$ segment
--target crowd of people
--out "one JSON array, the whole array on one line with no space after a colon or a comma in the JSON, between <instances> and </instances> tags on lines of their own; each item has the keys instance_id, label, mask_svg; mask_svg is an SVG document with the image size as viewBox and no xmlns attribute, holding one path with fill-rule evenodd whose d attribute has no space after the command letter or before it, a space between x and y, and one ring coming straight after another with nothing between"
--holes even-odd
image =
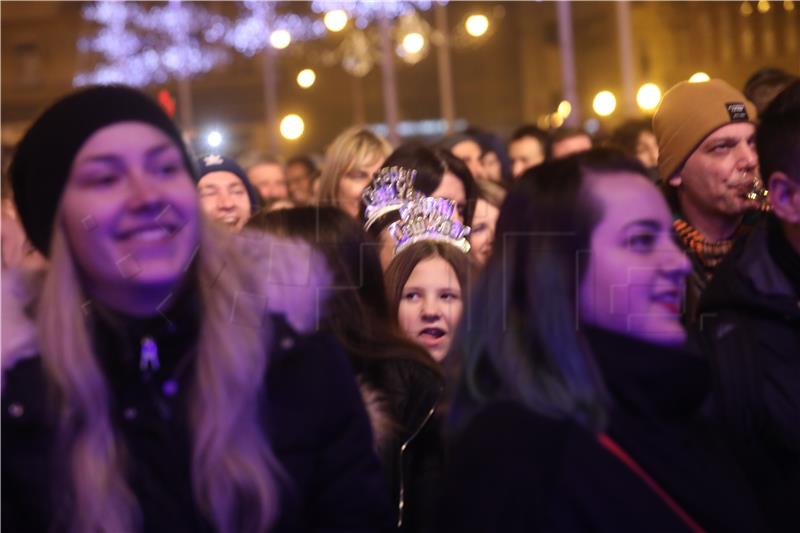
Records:
<instances>
[{"instance_id":1,"label":"crowd of people","mask_svg":"<svg viewBox=\"0 0 800 533\"><path fill-rule=\"evenodd\" d=\"M630 120L601 140L580 129L520 126L507 141L477 127L429 142L392 144L366 127L349 127L329 143L321 163L307 154L285 160L261 154L193 153L161 106L140 90L114 85L85 88L61 98L40 115L20 141L3 176L2 291L2 529L11 532L179 532L348 531L463 532L600 531L785 532L800 530L800 78L767 68L751 77L743 93L721 79L679 83L666 92L652 120Z\"/></svg>"}]
</instances>

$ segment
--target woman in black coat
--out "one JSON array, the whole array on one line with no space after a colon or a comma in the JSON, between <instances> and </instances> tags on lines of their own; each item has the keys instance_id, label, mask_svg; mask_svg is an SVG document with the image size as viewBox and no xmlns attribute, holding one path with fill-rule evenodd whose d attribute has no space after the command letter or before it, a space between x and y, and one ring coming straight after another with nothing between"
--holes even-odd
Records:
<instances>
[{"instance_id":1,"label":"woman in black coat","mask_svg":"<svg viewBox=\"0 0 800 533\"><path fill-rule=\"evenodd\" d=\"M122 87L95 87L77 92L56 103L35 122L20 144L11 169L16 201L28 237L49 259L49 270L36 308L38 357L23 361L7 373L3 391L2 526L4 531L253 531L379 531L390 525L380 466L372 450L369 423L348 365L336 342L323 335L299 335L314 325L317 288L328 276L308 249L268 238L233 237L201 218L193 179L192 161L176 128L156 103L137 91Z\"/></svg>"},{"instance_id":2,"label":"woman in black coat","mask_svg":"<svg viewBox=\"0 0 800 533\"><path fill-rule=\"evenodd\" d=\"M665 202L639 165L611 151L597 150L544 164L527 172L506 199L497 224L498 244L473 295L470 320L464 324L451 357L460 381L449 414L456 434L440 507L440 531L482 531L763 531L763 523L751 490L700 411L711 385L706 361L683 348L686 336L680 321L680 295L690 265L672 240L670 215Z\"/></svg>"}]
</instances>

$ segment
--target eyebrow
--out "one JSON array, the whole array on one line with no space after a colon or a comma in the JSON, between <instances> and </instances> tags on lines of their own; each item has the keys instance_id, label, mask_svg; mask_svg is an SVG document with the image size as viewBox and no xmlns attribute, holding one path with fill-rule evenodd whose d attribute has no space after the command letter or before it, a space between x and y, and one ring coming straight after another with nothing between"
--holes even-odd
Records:
<instances>
[{"instance_id":1,"label":"eyebrow","mask_svg":"<svg viewBox=\"0 0 800 533\"><path fill-rule=\"evenodd\" d=\"M633 221L623 226L622 230L623 232L628 230L639 226L643 226L650 230L657 231L661 230L663 226L662 223L657 220L653 219L642 219Z\"/></svg>"},{"instance_id":2,"label":"eyebrow","mask_svg":"<svg viewBox=\"0 0 800 533\"><path fill-rule=\"evenodd\" d=\"M111 165L115 164L121 159L119 155L115 154L99 154L95 155L92 155L83 159L76 161L76 166L91 163L103 163ZM159 155L170 148L177 148L170 142L165 140L165 142L147 149L145 153L146 158L150 159Z\"/></svg>"}]
</instances>

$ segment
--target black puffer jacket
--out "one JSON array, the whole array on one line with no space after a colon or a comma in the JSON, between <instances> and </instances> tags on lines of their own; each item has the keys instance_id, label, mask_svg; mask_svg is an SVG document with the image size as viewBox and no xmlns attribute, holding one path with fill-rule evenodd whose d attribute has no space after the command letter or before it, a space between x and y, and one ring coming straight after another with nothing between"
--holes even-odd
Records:
<instances>
[{"instance_id":1,"label":"black puffer jacket","mask_svg":"<svg viewBox=\"0 0 800 533\"><path fill-rule=\"evenodd\" d=\"M786 242L775 218L770 215L749 237L732 251L720 268L701 301L700 335L710 352L716 376L717 404L722 418L735 443L770 517L778 530L797 531L800 514L800 296L796 287L800 269L800 260Z\"/></svg>"},{"instance_id":2,"label":"black puffer jacket","mask_svg":"<svg viewBox=\"0 0 800 533\"><path fill-rule=\"evenodd\" d=\"M275 338L262 406L263 427L290 481L282 493L280 517L273 531L373 532L391 529L391 514L378 459L373 452L369 423L349 365L334 338L324 335L300 336L282 318L274 316ZM187 376L180 368L191 354L191 337L178 321L178 327L165 328L146 323L136 324L123 338L104 328L96 334L106 359L103 366L112 391L111 417L124 442L132 462L128 479L141 507L145 532L209 532L213 529L194 504L191 483L191 449L185 413L185 387L182 379L168 386L169 376ZM46 398L46 384L39 357L20 362L7 373L2 396L2 531L7 532L63 531L69 509L57 479L67 458L54 443L53 417ZM148 329L158 346L160 368L145 378L140 370L138 357L127 357L140 349L138 334Z\"/></svg>"},{"instance_id":3,"label":"black puffer jacket","mask_svg":"<svg viewBox=\"0 0 800 533\"><path fill-rule=\"evenodd\" d=\"M361 385L378 392L381 401L377 408L382 409L391 426L383 429L388 435L380 445L379 453L396 513L396 523L399 530L417 533L431 530L444 459L444 450L438 406L443 393L443 379L432 369L413 359L393 358L377 358L368 362L362 360L356 370ZM367 400L369 410L376 409L375 405Z\"/></svg>"}]
</instances>

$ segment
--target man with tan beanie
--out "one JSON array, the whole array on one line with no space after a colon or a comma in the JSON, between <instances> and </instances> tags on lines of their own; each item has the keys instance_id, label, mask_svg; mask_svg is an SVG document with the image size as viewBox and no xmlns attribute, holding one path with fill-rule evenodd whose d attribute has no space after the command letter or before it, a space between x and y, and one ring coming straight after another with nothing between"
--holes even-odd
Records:
<instances>
[{"instance_id":1,"label":"man with tan beanie","mask_svg":"<svg viewBox=\"0 0 800 533\"><path fill-rule=\"evenodd\" d=\"M756 113L755 107L737 90L722 80L715 79L699 83L681 82L666 92L653 119L653 127L659 146L658 168L664 191L676 215L674 226L682 246L692 261L693 271L687 283L686 318L690 323L696 320L699 297L718 266L735 241L747 228L742 223L745 213L760 206L753 192L760 182L757 176L758 161L754 141Z\"/></svg>"}]
</instances>

